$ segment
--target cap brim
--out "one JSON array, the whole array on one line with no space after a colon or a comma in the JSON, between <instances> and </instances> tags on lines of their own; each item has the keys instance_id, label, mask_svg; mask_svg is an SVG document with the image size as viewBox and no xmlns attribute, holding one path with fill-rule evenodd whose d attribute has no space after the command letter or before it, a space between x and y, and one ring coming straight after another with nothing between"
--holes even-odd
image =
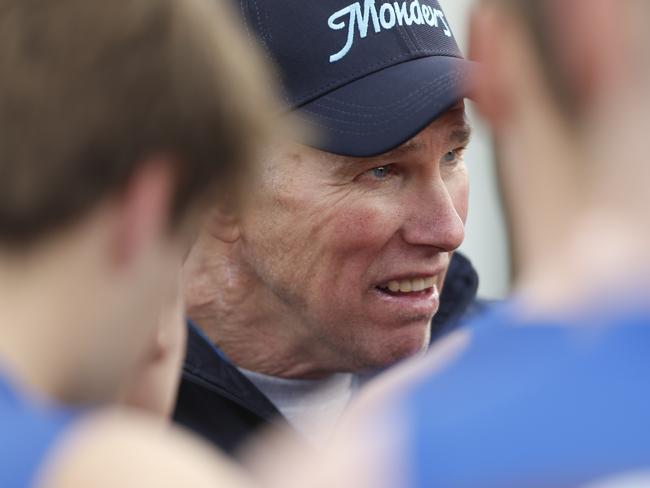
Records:
<instances>
[{"instance_id":1,"label":"cap brim","mask_svg":"<svg viewBox=\"0 0 650 488\"><path fill-rule=\"evenodd\" d=\"M311 145L324 151L354 157L369 157L378 155L396 148L416 135L433 121L469 94L471 76L475 63L460 58L440 56L432 56L412 60L389 67L352 82L298 108L296 112L316 130L317 138Z\"/></svg>"}]
</instances>

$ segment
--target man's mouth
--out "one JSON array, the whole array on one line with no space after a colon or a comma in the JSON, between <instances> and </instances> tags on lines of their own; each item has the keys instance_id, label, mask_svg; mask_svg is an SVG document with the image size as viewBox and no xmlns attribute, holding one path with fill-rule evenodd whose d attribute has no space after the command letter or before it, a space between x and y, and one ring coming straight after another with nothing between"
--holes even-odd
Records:
<instances>
[{"instance_id":1,"label":"man's mouth","mask_svg":"<svg viewBox=\"0 0 650 488\"><path fill-rule=\"evenodd\" d=\"M430 277L409 279L397 280L392 280L377 287L382 292L392 295L417 294L425 292L430 293L436 286L436 277L432 276Z\"/></svg>"}]
</instances>

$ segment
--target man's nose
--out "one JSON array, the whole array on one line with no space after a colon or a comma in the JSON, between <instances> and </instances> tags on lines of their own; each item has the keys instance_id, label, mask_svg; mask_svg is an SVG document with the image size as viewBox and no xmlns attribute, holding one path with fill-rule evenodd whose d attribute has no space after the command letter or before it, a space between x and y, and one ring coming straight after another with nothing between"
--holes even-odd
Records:
<instances>
[{"instance_id":1,"label":"man's nose","mask_svg":"<svg viewBox=\"0 0 650 488\"><path fill-rule=\"evenodd\" d=\"M464 240L464 223L444 182L440 180L415 194L407 203L406 216L402 229L402 237L408 244L435 247L441 251L450 252L458 248Z\"/></svg>"}]
</instances>

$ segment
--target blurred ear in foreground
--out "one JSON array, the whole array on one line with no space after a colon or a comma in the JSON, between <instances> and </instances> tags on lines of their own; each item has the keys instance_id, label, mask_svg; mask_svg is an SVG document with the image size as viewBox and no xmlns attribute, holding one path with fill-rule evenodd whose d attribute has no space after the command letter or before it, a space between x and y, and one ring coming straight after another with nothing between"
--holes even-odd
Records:
<instances>
[{"instance_id":1,"label":"blurred ear in foreground","mask_svg":"<svg viewBox=\"0 0 650 488\"><path fill-rule=\"evenodd\" d=\"M621 26L630 25L627 9L635 2L619 2L615 0L573 0L569 2L562 0L482 0L473 14L471 33L471 45L472 57L481 61L486 72L478 84L481 105L486 116L492 121L505 101L493 93L494 84L489 83L497 74L502 73L500 85L507 86L508 62L516 66L515 59L504 57L504 53L515 52L524 44L541 69L541 75L557 106L570 122L578 122L585 111L589 112L594 103L603 92L611 91L616 84L616 79L625 69L625 33ZM504 42L506 37L511 43ZM511 81L510 85L518 85Z\"/></svg>"}]
</instances>

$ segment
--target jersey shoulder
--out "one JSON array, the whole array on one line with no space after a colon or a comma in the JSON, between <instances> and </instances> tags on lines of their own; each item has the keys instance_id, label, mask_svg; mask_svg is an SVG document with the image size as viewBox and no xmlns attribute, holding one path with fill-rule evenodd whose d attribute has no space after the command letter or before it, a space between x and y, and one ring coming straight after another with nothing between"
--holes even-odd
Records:
<instances>
[{"instance_id":1,"label":"jersey shoulder","mask_svg":"<svg viewBox=\"0 0 650 488\"><path fill-rule=\"evenodd\" d=\"M0 377L0 446L0 486L10 488L32 486L35 480L51 450L65 431L70 427L77 415L71 411L41 404L27 398L5 378Z\"/></svg>"},{"instance_id":2,"label":"jersey shoulder","mask_svg":"<svg viewBox=\"0 0 650 488\"><path fill-rule=\"evenodd\" d=\"M552 318L533 322L522 320L509 308L490 314L474 325L471 341L457 361L439 374L428 377L407 394L399 407L410 421L408 441L413 452L412 465L419 486L515 486L534 481L551 486L584 481L650 465L650 391L644 386L650 373L650 356L646 353L650 339L650 313L615 310L603 315L589 314L560 319Z\"/></svg>"}]
</instances>

